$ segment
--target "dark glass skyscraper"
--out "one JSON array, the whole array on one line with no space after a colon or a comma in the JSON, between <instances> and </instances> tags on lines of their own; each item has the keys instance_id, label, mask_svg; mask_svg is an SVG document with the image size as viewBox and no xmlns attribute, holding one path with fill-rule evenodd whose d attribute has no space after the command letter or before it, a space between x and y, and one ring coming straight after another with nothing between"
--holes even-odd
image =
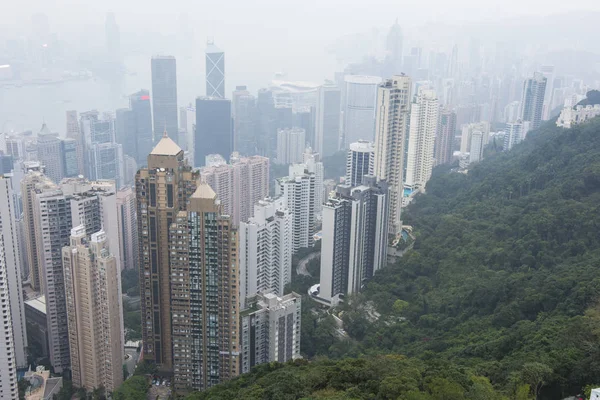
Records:
<instances>
[{"instance_id":1,"label":"dark glass skyscraper","mask_svg":"<svg viewBox=\"0 0 600 400\"><path fill-rule=\"evenodd\" d=\"M211 154L219 154L228 160L233 150L231 108L231 104L230 100L211 97L200 97L196 99L196 130L195 135L194 158L197 167L205 165L205 156Z\"/></svg>"},{"instance_id":2,"label":"dark glass skyscraper","mask_svg":"<svg viewBox=\"0 0 600 400\"><path fill-rule=\"evenodd\" d=\"M151 62L152 87L154 142L156 143L161 139L165 129L170 137L176 142L178 141L178 118L177 95L176 60L173 56L153 56Z\"/></svg>"},{"instance_id":3,"label":"dark glass skyscraper","mask_svg":"<svg viewBox=\"0 0 600 400\"><path fill-rule=\"evenodd\" d=\"M214 45L213 41L209 41L205 52L206 56L206 95L210 97L225 98L225 71L224 52Z\"/></svg>"},{"instance_id":4,"label":"dark glass skyscraper","mask_svg":"<svg viewBox=\"0 0 600 400\"><path fill-rule=\"evenodd\" d=\"M136 154L132 154L139 166L146 165L147 160L147 156L152 150L153 145L152 124L152 115L151 111L150 98L148 90L141 90L130 96L130 106L132 113L135 128L136 150Z\"/></svg>"}]
</instances>

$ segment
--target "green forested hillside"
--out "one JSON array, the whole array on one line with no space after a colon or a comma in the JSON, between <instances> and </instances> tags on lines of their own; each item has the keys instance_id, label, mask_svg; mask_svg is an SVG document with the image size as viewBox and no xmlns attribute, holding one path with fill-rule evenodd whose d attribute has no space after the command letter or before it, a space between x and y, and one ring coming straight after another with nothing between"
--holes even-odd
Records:
<instances>
[{"instance_id":1,"label":"green forested hillside","mask_svg":"<svg viewBox=\"0 0 600 400\"><path fill-rule=\"evenodd\" d=\"M441 173L433 177L427 187L427 194L419 196L403 217L406 223L413 226L417 236L414 248L396 264L378 273L362 295L349 301L344 317L348 330L356 340L348 349L348 354L399 353L426 359L439 358L470 367L499 387L506 387L514 374L523 370L525 364L535 362L546 365L551 371L541 392L541 397L554 398L577 393L585 385L600 382L600 119L566 131L547 123L510 152L496 154L473 168L468 175ZM376 323L367 322L362 311L364 304L373 304L382 315Z\"/></svg>"},{"instance_id":2,"label":"green forested hillside","mask_svg":"<svg viewBox=\"0 0 600 400\"><path fill-rule=\"evenodd\" d=\"M465 174L438 170L427 186L427 194L419 196L403 216L405 224L412 225L416 236L413 249L396 263L378 272L362 294L348 298L340 313L351 340L315 347L318 353L332 357L356 357L333 361L325 359L259 366L250 373L204 392L190 394L187 399L370 399L433 400L558 399L583 392L585 386L600 384L600 123L598 119L566 131L549 122L508 153L493 154Z\"/></svg>"},{"instance_id":3,"label":"green forested hillside","mask_svg":"<svg viewBox=\"0 0 600 400\"><path fill-rule=\"evenodd\" d=\"M452 400L466 399L499 400L505 398L493 388L488 379L474 375L467 369L455 366L445 361L424 361L389 355L374 358L350 359L340 361L318 360L310 363L302 360L286 364L272 363L258 366L250 373L206 391L189 395L186 400L256 400L329 399L333 400L352 399L363 399ZM515 384L512 388L510 395L521 400L527 400L528 386Z\"/></svg>"}]
</instances>

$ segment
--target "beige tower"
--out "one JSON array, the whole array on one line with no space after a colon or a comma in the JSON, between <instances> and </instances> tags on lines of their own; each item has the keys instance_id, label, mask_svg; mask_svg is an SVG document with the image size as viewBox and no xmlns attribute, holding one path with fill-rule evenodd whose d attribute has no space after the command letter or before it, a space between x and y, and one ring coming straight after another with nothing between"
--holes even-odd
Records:
<instances>
[{"instance_id":1,"label":"beige tower","mask_svg":"<svg viewBox=\"0 0 600 400\"><path fill-rule=\"evenodd\" d=\"M403 186L405 143L408 131L410 117L411 95L411 79L403 74L387 80L378 87L376 111L375 158L375 175L378 180L386 180L388 184L390 201L389 200L388 229L391 240L401 232L401 204L403 192Z\"/></svg>"},{"instance_id":2,"label":"beige tower","mask_svg":"<svg viewBox=\"0 0 600 400\"><path fill-rule=\"evenodd\" d=\"M29 278L32 288L37 291L43 292L43 283L41 267L38 258L37 244L35 232L34 203L35 205L35 189L42 190L46 189L51 190L55 189L56 185L47 177L42 172L36 171L30 171L21 182L21 187L23 208L24 230L26 245L26 251L30 274Z\"/></svg>"},{"instance_id":3,"label":"beige tower","mask_svg":"<svg viewBox=\"0 0 600 400\"><path fill-rule=\"evenodd\" d=\"M187 211L180 211L171 227L171 273L178 278L171 281L173 323L174 371L174 387L180 391L188 389L203 390L239 375L240 328L239 301L238 236L229 217L222 214L222 207L215 193L209 185L204 183L200 185L190 199Z\"/></svg>"},{"instance_id":4,"label":"beige tower","mask_svg":"<svg viewBox=\"0 0 600 400\"><path fill-rule=\"evenodd\" d=\"M169 258L169 228L175 221L179 212L187 208L188 199L196 189L199 176L185 160L183 150L171 139L165 133L148 157L148 167L140 169L136 177L137 224L139 243L140 287L141 299L143 347L143 359L155 362L160 369L167 372L173 371L173 348L171 322L172 315L171 300L171 274Z\"/></svg>"},{"instance_id":5,"label":"beige tower","mask_svg":"<svg viewBox=\"0 0 600 400\"><path fill-rule=\"evenodd\" d=\"M71 364L72 378L74 386L89 389L103 387L108 391L114 391L123 381L123 344L122 339L123 323L120 311L119 280L119 271L116 259L110 252L106 233L102 230L91 235L86 235L86 226L80 225L71 230L70 246L64 247L62 251L68 326L69 345L71 350Z\"/></svg>"}]
</instances>

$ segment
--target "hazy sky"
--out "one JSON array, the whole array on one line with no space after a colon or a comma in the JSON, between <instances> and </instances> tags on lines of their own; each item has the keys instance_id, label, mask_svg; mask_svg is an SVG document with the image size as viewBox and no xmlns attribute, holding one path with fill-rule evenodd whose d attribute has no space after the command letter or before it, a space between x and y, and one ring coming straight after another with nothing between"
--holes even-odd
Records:
<instances>
[{"instance_id":1,"label":"hazy sky","mask_svg":"<svg viewBox=\"0 0 600 400\"><path fill-rule=\"evenodd\" d=\"M372 0L368 1L346 0L213 0L209 1L167 0L0 0L0 40L7 37L29 35L32 29L31 17L36 11L47 14L51 31L80 51L86 50L101 57L104 40L104 24L106 12L114 11L120 28L129 71L137 74L127 78L119 88L85 89L83 99L77 100L77 92L59 93L53 87L35 88L35 92L22 93L22 101L16 101L12 94L0 93L0 126L9 118L16 119L15 114L18 110L31 109L31 113L23 114L18 120L17 126L24 129L30 124L37 126L43 117L60 126L64 125L64 109L75 107L81 110L88 108L110 109L127 105L125 95L141 88L150 88L149 59L153 53L173 54L178 57L178 85L180 104L185 104L204 92L204 50L206 38L213 37L216 44L226 52L226 90L229 96L236 85L246 84L252 92L267 85L275 72L286 71L289 79L319 82L343 69L344 63L337 62L326 50L340 38L359 33L381 38L381 32L388 29L397 17L404 31L405 49L425 43L437 49L449 51L448 44L475 36L479 39L491 32L512 32L510 24L526 25L527 32L515 30L511 41L536 34L553 43L563 40L569 48L577 44L579 38L591 36L572 28L581 26L593 30L589 22L577 22L590 11L600 11L600 0L581 0L574 2L559 0L426 0L410 1ZM191 41L181 34L181 15L186 17L195 39ZM544 16L572 11L570 24L561 25L562 17L546 20ZM555 34L552 38L547 33L549 28L538 29L534 22L529 30L530 15L537 15L536 24L547 22ZM354 43L354 36L343 43L360 57L364 50ZM468 26L477 29L459 38L451 36ZM56 103L53 109L41 112L39 108L50 103ZM39 98L40 105L31 108L31 98ZM375 28L380 29L379 37L373 33ZM90 98L88 91L96 95ZM562 27L565 33L557 32Z\"/></svg>"},{"instance_id":2,"label":"hazy sky","mask_svg":"<svg viewBox=\"0 0 600 400\"><path fill-rule=\"evenodd\" d=\"M458 21L521 15L548 14L579 10L600 11L600 3L596 0L579 0L575 2L560 0L458 0L451 1L435 0L403 1L379 0L364 1L348 0L306 0L300 1L278 0L216 0L210 1L166 0L2 0L0 19L3 23L11 22L28 21L31 13L38 11L47 13L55 23L71 25L96 20L95 14L110 10L119 13L121 21L135 24L146 22L155 26L162 19L167 29L171 29L175 21L168 16L186 12L192 20L201 21L216 30L221 25L247 23L257 25L267 24L271 29L289 27L303 29L307 31L329 28L349 32L357 25L380 25L382 20L397 15L404 24L418 24L427 21Z\"/></svg>"}]
</instances>

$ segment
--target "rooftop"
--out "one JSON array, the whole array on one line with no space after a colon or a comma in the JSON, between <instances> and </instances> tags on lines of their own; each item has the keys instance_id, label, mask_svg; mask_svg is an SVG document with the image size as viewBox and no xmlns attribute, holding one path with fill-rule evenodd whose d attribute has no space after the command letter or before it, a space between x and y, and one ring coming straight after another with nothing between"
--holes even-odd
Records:
<instances>
[{"instance_id":1,"label":"rooftop","mask_svg":"<svg viewBox=\"0 0 600 400\"><path fill-rule=\"evenodd\" d=\"M191 197L192 198L216 199L216 194L212 188L207 184L205 183L201 183Z\"/></svg>"},{"instance_id":2,"label":"rooftop","mask_svg":"<svg viewBox=\"0 0 600 400\"><path fill-rule=\"evenodd\" d=\"M25 301L25 305L26 304L39 311L45 314L46 312L46 300L44 295Z\"/></svg>"},{"instance_id":3,"label":"rooftop","mask_svg":"<svg viewBox=\"0 0 600 400\"><path fill-rule=\"evenodd\" d=\"M183 151L172 139L167 136L165 131L165 133L161 139L153 149L150 155L157 155L174 156Z\"/></svg>"}]
</instances>

